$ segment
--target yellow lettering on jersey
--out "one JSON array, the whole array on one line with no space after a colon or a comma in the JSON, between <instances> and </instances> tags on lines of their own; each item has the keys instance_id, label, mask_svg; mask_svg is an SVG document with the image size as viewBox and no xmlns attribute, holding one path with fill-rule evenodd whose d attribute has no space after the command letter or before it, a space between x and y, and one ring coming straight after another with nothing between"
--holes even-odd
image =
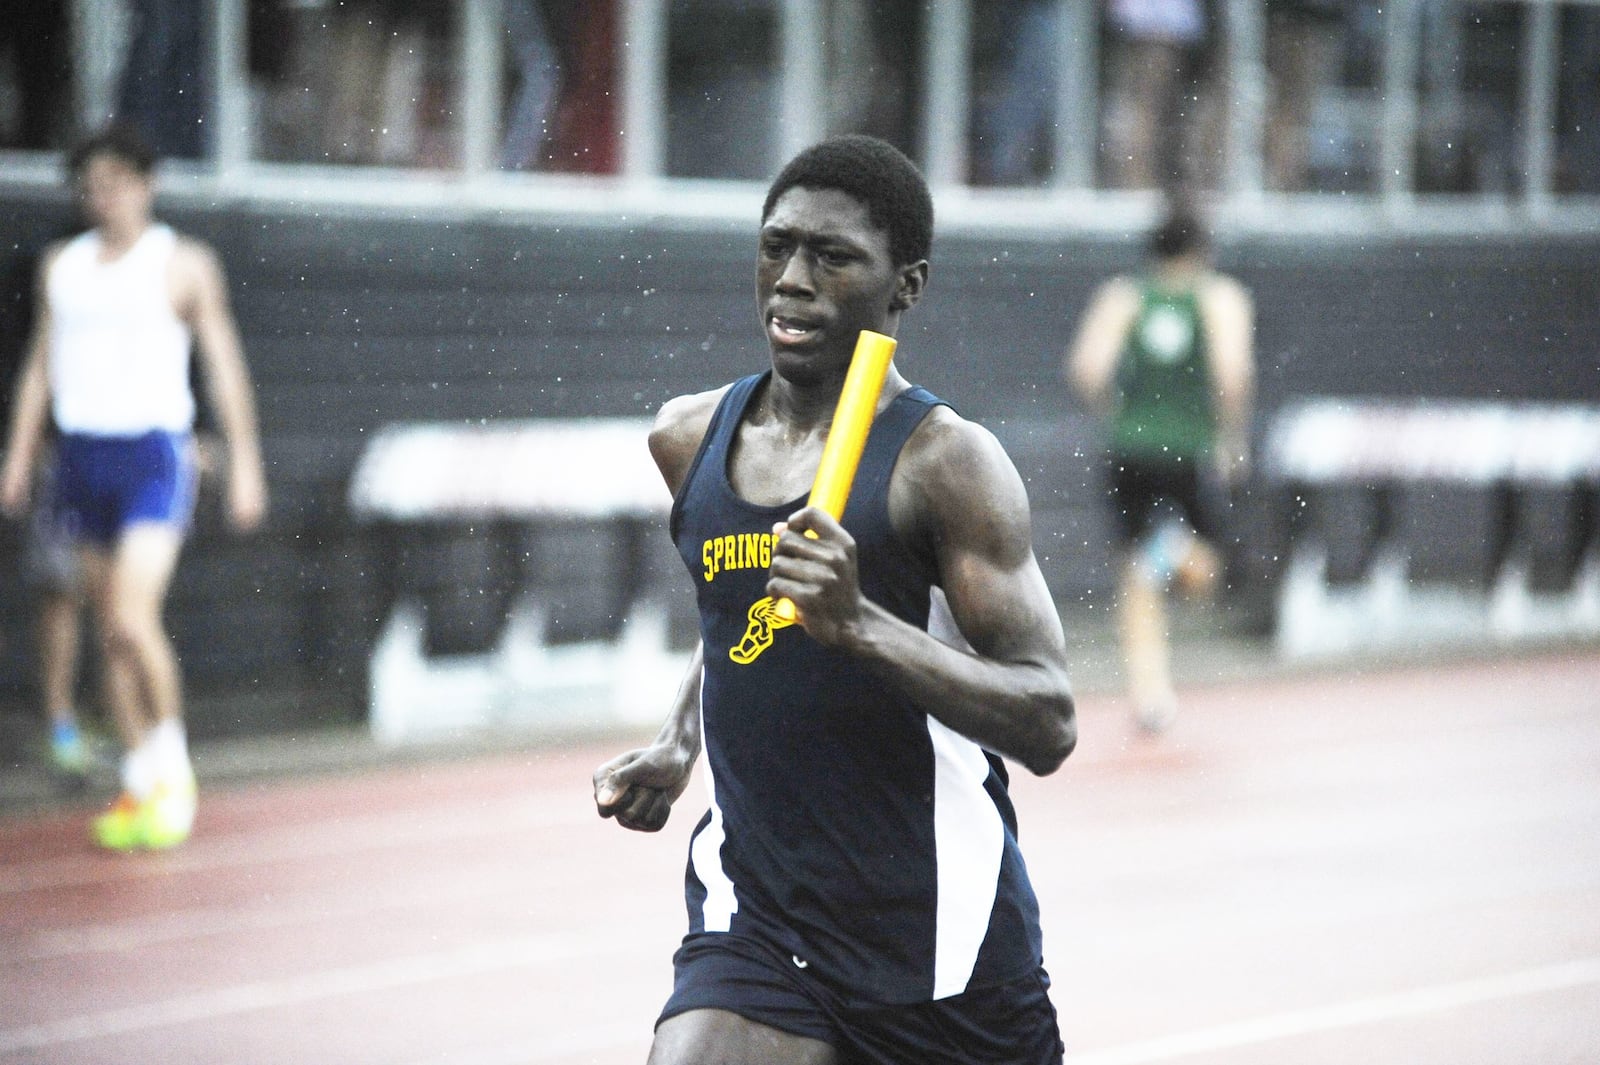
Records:
<instances>
[{"instance_id":1,"label":"yellow lettering on jersey","mask_svg":"<svg viewBox=\"0 0 1600 1065\"><path fill-rule=\"evenodd\" d=\"M772 550L776 537L770 533L739 533L703 540L702 549L703 579L709 583L720 573L728 570L767 569L771 566Z\"/></svg>"}]
</instances>

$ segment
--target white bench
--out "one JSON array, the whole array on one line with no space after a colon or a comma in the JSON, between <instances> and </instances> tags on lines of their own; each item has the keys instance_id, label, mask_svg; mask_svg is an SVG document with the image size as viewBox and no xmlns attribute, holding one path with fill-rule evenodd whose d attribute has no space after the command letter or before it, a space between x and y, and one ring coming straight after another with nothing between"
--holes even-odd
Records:
<instances>
[{"instance_id":1,"label":"white bench","mask_svg":"<svg viewBox=\"0 0 1600 1065\"><path fill-rule=\"evenodd\" d=\"M1468 486L1486 491L1507 491L1514 500L1567 489L1594 494L1600 487L1600 408L1574 405L1416 401L1408 402L1317 400L1293 404L1277 414L1264 448L1264 472L1273 480L1314 492L1342 485L1361 485L1387 491L1426 491L1431 486ZM1504 557L1486 590L1413 580L1407 543L1393 534L1374 545L1363 579L1344 587L1329 586L1326 535L1303 536L1294 542L1278 588L1275 635L1280 650L1295 656L1337 653L1366 648L1402 649L1424 645L1484 642L1503 644L1545 639L1600 636L1600 550L1592 530L1582 545L1570 587L1556 591L1532 589L1528 578L1530 555L1544 547L1514 512Z\"/></svg>"},{"instance_id":2,"label":"white bench","mask_svg":"<svg viewBox=\"0 0 1600 1065\"><path fill-rule=\"evenodd\" d=\"M667 513L671 500L646 447L649 419L598 419L487 421L478 425L398 424L381 428L365 449L351 479L349 504L358 517L403 521L487 517L644 517Z\"/></svg>"},{"instance_id":3,"label":"white bench","mask_svg":"<svg viewBox=\"0 0 1600 1065\"><path fill-rule=\"evenodd\" d=\"M401 591L374 647L370 671L370 727L385 742L436 739L482 729L567 732L659 721L687 663L687 654L669 647L667 603L650 597L631 602L617 639L552 645L547 639L548 613L534 589L514 601L496 647L481 654L427 655L426 614L420 599ZM358 519L394 525L505 521L660 520L672 502L646 447L649 419L495 420L476 425L398 424L376 433L351 477L349 506Z\"/></svg>"}]
</instances>

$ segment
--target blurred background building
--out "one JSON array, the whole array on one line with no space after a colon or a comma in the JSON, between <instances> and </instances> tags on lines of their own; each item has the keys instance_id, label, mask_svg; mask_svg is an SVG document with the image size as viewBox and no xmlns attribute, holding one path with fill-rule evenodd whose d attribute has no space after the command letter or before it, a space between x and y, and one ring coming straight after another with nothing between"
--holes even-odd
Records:
<instances>
[{"instance_id":1,"label":"blurred background building","mask_svg":"<svg viewBox=\"0 0 1600 1065\"><path fill-rule=\"evenodd\" d=\"M647 418L668 395L712 386L764 362L749 298L752 239L766 179L797 149L831 132L870 131L903 147L931 178L940 219L931 293L901 337L908 372L990 425L1013 452L1033 493L1040 557L1063 607L1092 627L1109 588L1091 425L1058 383L1059 354L1095 282L1134 265L1165 191L1199 198L1216 226L1221 265L1256 292L1262 451L1280 414L1306 399L1517 405L1595 403L1600 391L1600 3L1569 0L212 0L11 0L0 26L0 251L6 262L2 353L6 396L26 320L31 258L73 224L60 153L78 135L114 119L139 125L163 153L161 213L222 250L257 384L276 511L263 537L230 543L206 512L171 604L200 734L364 716L372 653L400 601L425 603L427 654L474 654L499 645L517 597L538 597L550 645L616 637L642 597L684 602L670 629L680 641L687 594L656 514L444 514L402 521L353 507L351 485L374 437L405 424L472 426L528 419ZM1325 492L1264 468L1234 560L1233 624L1266 638L1294 543L1319 536L1335 581L1361 582L1385 543L1404 538L1412 576L1490 594L1514 546L1533 543L1544 591L1572 590L1596 547L1596 472L1581 462L1534 494L1501 475L1482 482L1370 474ZM17 530L0 537L0 701L27 702L27 611L13 578Z\"/></svg>"}]
</instances>

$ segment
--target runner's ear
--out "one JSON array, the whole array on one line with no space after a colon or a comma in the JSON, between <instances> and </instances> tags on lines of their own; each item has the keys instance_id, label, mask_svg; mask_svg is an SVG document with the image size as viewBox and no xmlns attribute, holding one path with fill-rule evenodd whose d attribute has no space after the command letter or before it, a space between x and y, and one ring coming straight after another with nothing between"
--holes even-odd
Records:
<instances>
[{"instance_id":1,"label":"runner's ear","mask_svg":"<svg viewBox=\"0 0 1600 1065\"><path fill-rule=\"evenodd\" d=\"M926 285L928 273L928 263L924 260L901 268L895 291L890 304L891 309L895 311L907 311L918 302Z\"/></svg>"}]
</instances>

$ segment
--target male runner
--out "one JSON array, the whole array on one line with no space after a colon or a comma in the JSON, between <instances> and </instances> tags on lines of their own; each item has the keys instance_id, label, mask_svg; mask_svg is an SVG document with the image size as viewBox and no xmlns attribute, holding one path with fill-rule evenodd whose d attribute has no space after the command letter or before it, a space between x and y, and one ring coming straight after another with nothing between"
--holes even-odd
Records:
<instances>
[{"instance_id":1,"label":"male runner","mask_svg":"<svg viewBox=\"0 0 1600 1065\"><path fill-rule=\"evenodd\" d=\"M191 517L195 490L194 401L188 382L191 343L200 353L210 396L227 448L227 502L230 521L240 530L253 529L265 514L266 494L252 393L219 262L210 248L152 220L154 156L133 133L116 128L89 139L71 155L69 167L91 230L48 250L40 266L36 323L19 380L4 467L0 471L0 510L18 517L26 507L35 458L51 416L60 432L55 507L78 541L83 576L101 639L107 697L127 752L122 765L123 794L91 827L100 845L119 850L173 846L189 837L197 803L183 724L179 667L162 619L162 605Z\"/></svg>"},{"instance_id":2,"label":"male runner","mask_svg":"<svg viewBox=\"0 0 1600 1065\"><path fill-rule=\"evenodd\" d=\"M693 835L686 886L690 930L675 958L675 986L657 1025L651 1063L1058 1063L1063 1052L1043 961L1038 905L1019 851L1004 757L1042 775L1056 770L1077 738L1060 621L1031 549L1029 506L1019 474L991 435L891 368L842 523L805 504L860 330L891 334L925 292L933 219L927 184L902 153L874 138L846 135L804 150L775 179L763 208L756 269L758 308L771 358L769 371L663 405L649 443L674 500L670 529L698 591L702 642L656 742L607 762L593 774L598 810L634 830L659 830L704 744L712 805ZM771 610L785 596L799 608L793 625Z\"/></svg>"},{"instance_id":3,"label":"male runner","mask_svg":"<svg viewBox=\"0 0 1600 1065\"><path fill-rule=\"evenodd\" d=\"M1243 477L1248 467L1249 421L1254 379L1253 337L1254 313L1250 294L1239 281L1213 269L1208 238L1196 214L1175 205L1149 235L1149 267L1142 276L1113 278L1096 291L1065 361L1064 374L1087 406L1108 421L1107 479L1116 551L1119 635L1137 724L1153 732L1170 727L1178 709L1170 662L1166 597L1170 583L1191 594L1210 594L1219 576L1225 488Z\"/></svg>"},{"instance_id":4,"label":"male runner","mask_svg":"<svg viewBox=\"0 0 1600 1065\"><path fill-rule=\"evenodd\" d=\"M82 597L75 541L53 505L55 463L47 456L40 466L37 499L28 518L28 531L22 554L23 583L36 598L37 673L40 698L48 728L49 763L53 771L75 788L87 785L91 764L91 747L78 718L76 694L80 648Z\"/></svg>"}]
</instances>

